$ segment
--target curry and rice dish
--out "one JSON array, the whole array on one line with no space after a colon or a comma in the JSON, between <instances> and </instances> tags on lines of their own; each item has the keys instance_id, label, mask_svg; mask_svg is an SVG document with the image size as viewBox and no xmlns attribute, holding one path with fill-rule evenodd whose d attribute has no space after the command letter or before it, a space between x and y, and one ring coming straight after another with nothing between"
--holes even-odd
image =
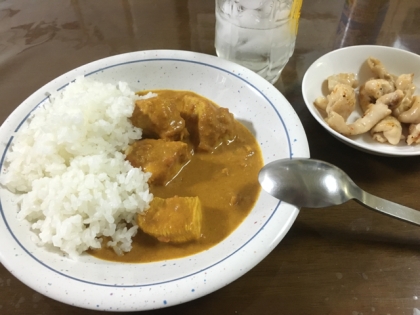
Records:
<instances>
[{"instance_id":1,"label":"curry and rice dish","mask_svg":"<svg viewBox=\"0 0 420 315\"><path fill-rule=\"evenodd\" d=\"M73 259L85 251L98 258L122 262L149 262L187 256L207 249L222 241L241 223L251 210L259 194L258 173L263 164L261 152L254 136L226 109L201 96L189 91L158 90L135 93L122 81L116 86L80 77L31 116L27 125L19 131L8 154L1 178L1 184L19 196L18 218L29 222L40 246L54 246Z\"/></svg>"},{"instance_id":2,"label":"curry and rice dish","mask_svg":"<svg viewBox=\"0 0 420 315\"><path fill-rule=\"evenodd\" d=\"M150 190L154 197L148 210L138 215L137 220L140 230L134 239L132 251L120 257L108 247L91 253L100 258L122 261L148 262L185 256L207 249L223 240L235 229L251 210L260 190L257 180L258 172L262 165L262 160L258 145L254 137L244 126L234 119L229 111L194 93L183 91L160 90L153 91L154 97L137 101L132 118L133 125L143 130L143 139L135 142L126 150L127 159L134 167L141 167L152 175L149 180Z\"/></svg>"}]
</instances>

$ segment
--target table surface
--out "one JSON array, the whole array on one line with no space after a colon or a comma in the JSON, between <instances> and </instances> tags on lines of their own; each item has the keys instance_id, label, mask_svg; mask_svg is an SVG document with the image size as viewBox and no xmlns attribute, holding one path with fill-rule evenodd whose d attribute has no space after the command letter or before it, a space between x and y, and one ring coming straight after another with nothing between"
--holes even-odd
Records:
<instances>
[{"instance_id":1,"label":"table surface","mask_svg":"<svg viewBox=\"0 0 420 315\"><path fill-rule=\"evenodd\" d=\"M302 209L290 231L277 247L259 264L239 279L213 293L187 303L159 310L142 312L146 314L294 314L419 314L420 302L420 228L369 210L350 200L344 205L321 209ZM44 84L65 72L81 65L104 57L132 51L152 49L182 49L215 55L214 44L214 1L204 0L114 0L62 0L58 2L47 0L2 0L0 4L0 124L26 98ZM306 70L319 56L342 46L361 44L376 44L402 48L416 53L420 53L420 1L408 0L371 1L370 7L359 9L366 1L358 0L352 18L364 24L364 30L360 32L350 26L346 33L340 32L346 20L342 13L346 0L304 0L295 51L275 86L284 94L299 116L307 134L312 158L321 159L335 164L345 170L360 187L373 194L419 210L420 165L418 157L399 158L375 156L351 148L335 139L318 124L306 108L301 94L301 81ZM0 314L97 314L98 312L76 308L45 297L23 284L0 265Z\"/></svg>"}]
</instances>

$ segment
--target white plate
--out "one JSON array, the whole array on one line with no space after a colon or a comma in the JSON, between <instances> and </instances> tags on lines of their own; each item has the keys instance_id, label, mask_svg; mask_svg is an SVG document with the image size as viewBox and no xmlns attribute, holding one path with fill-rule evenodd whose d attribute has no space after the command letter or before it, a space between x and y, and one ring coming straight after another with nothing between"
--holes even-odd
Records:
<instances>
[{"instance_id":1,"label":"white plate","mask_svg":"<svg viewBox=\"0 0 420 315\"><path fill-rule=\"evenodd\" d=\"M334 130L328 126L313 103L316 98L323 95L326 96L326 92L324 83L328 76L342 72L352 72L358 75L359 84L365 82L372 75L365 61L369 57L373 57L381 60L390 73L398 75L405 73L414 73L414 83L417 88L414 94L416 95L420 94L420 56L416 54L395 48L382 46L364 45L360 46L352 46L336 50L326 54L318 59L309 67L304 76L302 84L302 95L309 110L316 120L328 131L339 140L355 148L366 152L380 155L397 156L407 156L420 155L420 145L408 146L403 140L396 146L388 144L382 144L373 140L369 133L357 136L349 137L344 136ZM348 121L353 121L361 115L361 110L355 112L349 117Z\"/></svg>"},{"instance_id":2,"label":"white plate","mask_svg":"<svg viewBox=\"0 0 420 315\"><path fill-rule=\"evenodd\" d=\"M100 260L88 255L82 255L77 262L56 253L37 247L31 239L28 222L19 222L16 217L17 209L14 196L4 189L0 189L0 237L1 241L0 260L9 271L23 282L40 293L62 302L81 307L98 310L126 311L145 310L165 307L185 302L203 296L228 284L248 271L264 258L281 240L290 228L298 213L298 208L280 202L263 192L249 216L227 239L207 251L184 258L145 264L116 263ZM13 140L12 135L24 122L29 113L45 101L47 94L61 89L78 76L85 75L106 82L127 81L133 90L156 89L192 90L227 108L254 133L261 146L265 163L281 158L298 157L309 157L308 143L301 122L289 103L277 89L254 73L240 66L213 56L183 51L143 51L114 56L93 62L66 73L42 87L21 104L0 127L1 172L8 149Z\"/></svg>"}]
</instances>

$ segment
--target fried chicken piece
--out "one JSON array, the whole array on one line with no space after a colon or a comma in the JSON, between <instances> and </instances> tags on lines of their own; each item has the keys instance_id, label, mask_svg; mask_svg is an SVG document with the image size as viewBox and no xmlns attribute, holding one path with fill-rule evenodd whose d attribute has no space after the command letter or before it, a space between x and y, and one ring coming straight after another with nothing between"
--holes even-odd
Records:
<instances>
[{"instance_id":1,"label":"fried chicken piece","mask_svg":"<svg viewBox=\"0 0 420 315\"><path fill-rule=\"evenodd\" d=\"M179 141L167 141L160 139L145 139L135 142L126 150L126 159L135 167L142 167L145 172L149 172L152 174L149 180L149 183L155 185L165 185L172 180L191 159L191 153L186 143Z\"/></svg>"},{"instance_id":2,"label":"fried chicken piece","mask_svg":"<svg viewBox=\"0 0 420 315\"><path fill-rule=\"evenodd\" d=\"M416 88L414 84L413 83L414 74L412 73L410 74L402 74L399 76L397 78L395 82L395 87L400 90L411 95L413 95L414 92Z\"/></svg>"},{"instance_id":3,"label":"fried chicken piece","mask_svg":"<svg viewBox=\"0 0 420 315\"><path fill-rule=\"evenodd\" d=\"M400 140L404 138L402 134L402 128L401 124L395 117L391 116L387 116L372 128L370 132L374 140L383 143L389 143L393 145L397 145L400 141Z\"/></svg>"},{"instance_id":4,"label":"fried chicken piece","mask_svg":"<svg viewBox=\"0 0 420 315\"><path fill-rule=\"evenodd\" d=\"M354 110L356 102L356 99L354 90L351 86L344 84L338 83L334 88L331 93L327 97L325 102L320 98L317 99L314 104L319 107L323 107L326 113L328 117L332 111L342 116L346 120Z\"/></svg>"},{"instance_id":5,"label":"fried chicken piece","mask_svg":"<svg viewBox=\"0 0 420 315\"><path fill-rule=\"evenodd\" d=\"M378 98L376 102L379 102L387 105L391 110L399 106L399 105L404 97L404 93L400 90L396 90L396 91L386 94Z\"/></svg>"},{"instance_id":6,"label":"fried chicken piece","mask_svg":"<svg viewBox=\"0 0 420 315\"><path fill-rule=\"evenodd\" d=\"M358 86L358 82L354 73L340 73L338 74L332 75L327 78L328 88L330 92L334 90L335 86L338 84L343 84L351 86L352 88L356 88Z\"/></svg>"},{"instance_id":7,"label":"fried chicken piece","mask_svg":"<svg viewBox=\"0 0 420 315\"><path fill-rule=\"evenodd\" d=\"M395 75L390 74L381 61L375 58L371 57L367 58L367 63L370 69L377 78L383 79L388 81L393 84L395 83L396 77Z\"/></svg>"},{"instance_id":8,"label":"fried chicken piece","mask_svg":"<svg viewBox=\"0 0 420 315\"><path fill-rule=\"evenodd\" d=\"M146 233L156 238L162 242L182 243L199 239L201 235L202 213L201 203L198 197L183 197L173 196L175 197L164 199L155 196L150 204L150 208L144 213L137 215L137 222L140 228Z\"/></svg>"},{"instance_id":9,"label":"fried chicken piece","mask_svg":"<svg viewBox=\"0 0 420 315\"><path fill-rule=\"evenodd\" d=\"M411 96L405 95L397 107L393 108L392 112L392 116L397 117L411 108L413 103L414 98Z\"/></svg>"},{"instance_id":10,"label":"fried chicken piece","mask_svg":"<svg viewBox=\"0 0 420 315\"><path fill-rule=\"evenodd\" d=\"M376 101L378 99L384 95L395 91L394 85L388 81L383 79L371 79L361 86L359 90L359 104L363 112L365 112L370 104L374 104Z\"/></svg>"},{"instance_id":11,"label":"fried chicken piece","mask_svg":"<svg viewBox=\"0 0 420 315\"><path fill-rule=\"evenodd\" d=\"M326 98L329 100L326 110L328 116L332 111L340 115L346 120L354 110L356 102L356 98L354 90L350 85L338 83L334 88L330 95Z\"/></svg>"},{"instance_id":12,"label":"fried chicken piece","mask_svg":"<svg viewBox=\"0 0 420 315\"><path fill-rule=\"evenodd\" d=\"M351 136L355 135L362 134L368 131L373 127L380 121L392 113L389 107L398 102L402 99L403 95L402 91L396 91L380 97L375 104L370 104L364 115L351 124L346 125L346 120L340 115L334 112L332 112L326 120L329 126L338 132L342 134L347 136Z\"/></svg>"},{"instance_id":13,"label":"fried chicken piece","mask_svg":"<svg viewBox=\"0 0 420 315\"><path fill-rule=\"evenodd\" d=\"M402 90L404 94L404 98L403 99L397 107L393 109L393 114L396 118L397 117L407 110L409 110L413 103L413 95L416 88L414 84L413 83L413 74L401 74L397 79L395 84L398 89Z\"/></svg>"},{"instance_id":14,"label":"fried chicken piece","mask_svg":"<svg viewBox=\"0 0 420 315\"><path fill-rule=\"evenodd\" d=\"M418 124L410 124L409 129L409 133L406 141L408 145L416 144L420 143L420 123Z\"/></svg>"},{"instance_id":15,"label":"fried chicken piece","mask_svg":"<svg viewBox=\"0 0 420 315\"><path fill-rule=\"evenodd\" d=\"M403 112L398 116L398 120L401 122L406 123L416 124L420 123L420 96L414 96L413 98L413 102L411 106L408 110Z\"/></svg>"},{"instance_id":16,"label":"fried chicken piece","mask_svg":"<svg viewBox=\"0 0 420 315\"><path fill-rule=\"evenodd\" d=\"M363 116L358 119L353 123L347 125L346 122L342 116L334 112L329 116L326 120L329 126L338 132L346 136L351 136L355 135L362 134L368 131L380 121L391 113L391 111L388 106L382 103L372 104L366 111Z\"/></svg>"},{"instance_id":17,"label":"fried chicken piece","mask_svg":"<svg viewBox=\"0 0 420 315\"><path fill-rule=\"evenodd\" d=\"M325 112L326 112L327 104L328 106L328 101L327 97L321 96L319 97L317 97L314 102L314 105Z\"/></svg>"}]
</instances>

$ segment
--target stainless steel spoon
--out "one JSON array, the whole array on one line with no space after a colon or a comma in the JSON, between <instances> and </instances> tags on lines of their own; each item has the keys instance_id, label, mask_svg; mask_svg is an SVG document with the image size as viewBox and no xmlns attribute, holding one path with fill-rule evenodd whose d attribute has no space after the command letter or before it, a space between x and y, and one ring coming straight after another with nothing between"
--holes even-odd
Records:
<instances>
[{"instance_id":1,"label":"stainless steel spoon","mask_svg":"<svg viewBox=\"0 0 420 315\"><path fill-rule=\"evenodd\" d=\"M259 181L263 189L273 196L281 200L299 207L315 208L319 208L342 204L351 199L354 199L367 207L380 212L408 222L420 225L420 211L409 208L375 196L366 192L356 185L347 174L337 167L329 163L312 159L297 158L295 159L283 159L272 162L264 166L259 173Z\"/></svg>"}]
</instances>

